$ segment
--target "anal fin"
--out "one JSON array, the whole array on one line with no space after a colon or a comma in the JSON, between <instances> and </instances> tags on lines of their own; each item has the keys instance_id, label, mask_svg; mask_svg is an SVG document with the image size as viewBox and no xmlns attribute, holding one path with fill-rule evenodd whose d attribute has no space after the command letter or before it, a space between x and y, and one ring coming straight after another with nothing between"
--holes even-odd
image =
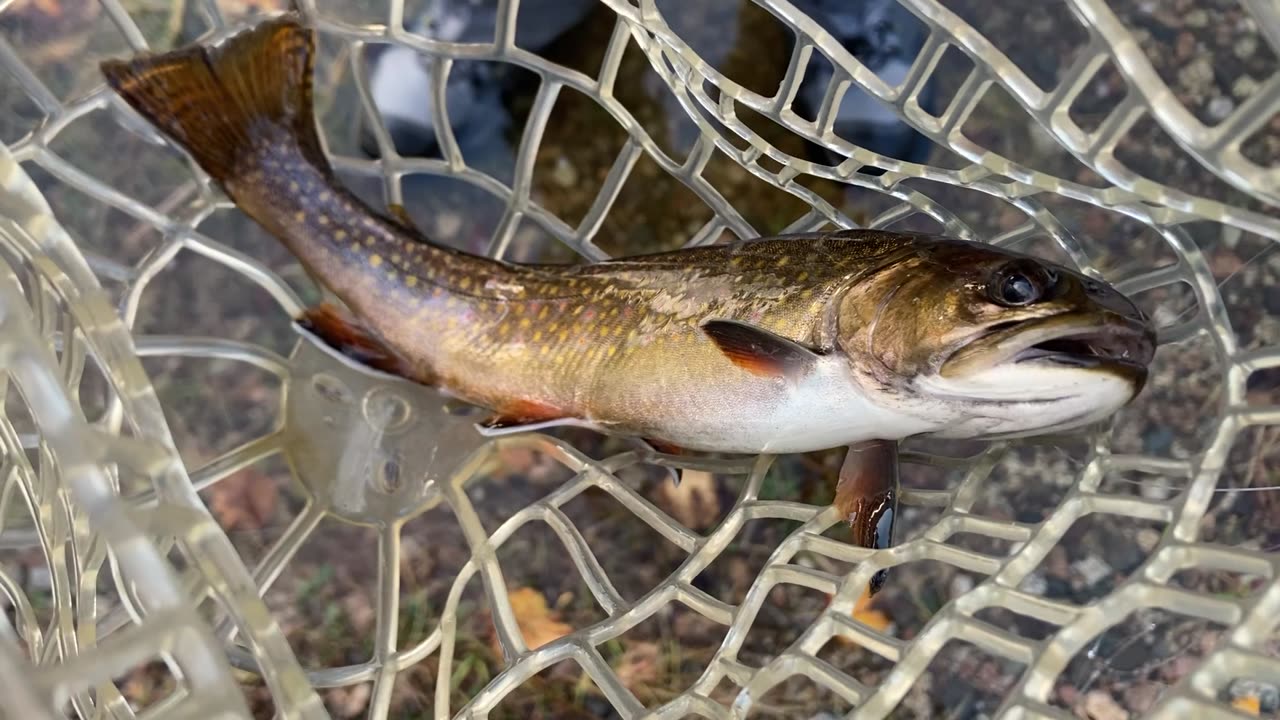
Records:
<instances>
[{"instance_id":1,"label":"anal fin","mask_svg":"<svg viewBox=\"0 0 1280 720\"><path fill-rule=\"evenodd\" d=\"M349 314L331 303L323 302L306 309L296 321L303 328L316 336L335 350L359 363L379 371L417 381L410 363L389 346L371 330Z\"/></svg>"}]
</instances>

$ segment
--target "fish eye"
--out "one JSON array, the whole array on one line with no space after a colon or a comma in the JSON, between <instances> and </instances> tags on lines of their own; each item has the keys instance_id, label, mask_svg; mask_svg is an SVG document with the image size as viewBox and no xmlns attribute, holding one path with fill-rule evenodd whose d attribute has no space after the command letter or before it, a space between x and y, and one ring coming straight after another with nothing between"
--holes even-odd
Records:
<instances>
[{"instance_id":1,"label":"fish eye","mask_svg":"<svg viewBox=\"0 0 1280 720\"><path fill-rule=\"evenodd\" d=\"M994 275L989 285L989 294L996 303L1008 307L1019 307L1034 303L1041 299L1043 292L1043 284L1031 273L1027 272L1022 268L1015 267L1004 269Z\"/></svg>"}]
</instances>

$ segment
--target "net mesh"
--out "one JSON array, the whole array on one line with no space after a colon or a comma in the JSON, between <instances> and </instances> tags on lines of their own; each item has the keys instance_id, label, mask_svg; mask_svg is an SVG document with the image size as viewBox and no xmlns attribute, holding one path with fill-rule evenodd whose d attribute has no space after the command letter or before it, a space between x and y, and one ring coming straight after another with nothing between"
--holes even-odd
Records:
<instances>
[{"instance_id":1,"label":"net mesh","mask_svg":"<svg viewBox=\"0 0 1280 720\"><path fill-rule=\"evenodd\" d=\"M691 461L629 450L596 458L557 433L487 439L428 391L364 372L296 334L277 345L246 332L217 336L148 330L139 320L145 297L182 308L199 300L165 275L194 258L257 301L250 311L287 320L307 304L284 259L242 239L224 199L95 80L43 71L34 58L55 44L24 42L25 24L0 39L0 56L13 98L0 165L0 393L3 397L0 589L10 608L1 639L5 709L16 717L97 716L248 716L250 709L237 685L259 676L278 715L326 717L318 689L365 686L369 716L388 715L399 676L431 665L435 692L424 704L434 717L486 717L523 684L571 660L619 717L740 717L769 706L763 698L798 675L862 717L883 717L910 705L913 687L945 683L958 665L936 662L962 645L968 659L1012 668L987 712L1002 717L1069 717L1063 677L1084 693L1101 673L1136 673L1190 659L1144 709L1153 717L1225 717L1239 682L1280 685L1275 507L1263 494L1280 406L1269 371L1280 364L1280 327L1265 296L1276 265L1222 260L1280 240L1280 164L1250 148L1273 141L1280 116L1280 71L1253 77L1247 97L1210 119L1151 58L1151 35L1128 22L1138 10L1096 0L1067 0L1059 17L1076 37L1069 57L1048 81L1026 46L939 1L901 0L928 33L906 79L894 87L856 59L821 26L784 0L754 0L773 31L792 41L785 73L773 84L733 80L655 0L605 0L607 41L590 72L518 46L521 2L499 2L494 41L455 44L406 30L404 1L382 5L299 3L324 38L323 79L348 89L324 109L328 145L345 176L398 204L414 175L454 177L501 204L493 222L469 242L509 258L546 235L590 261L608 257L602 230L627 202L625 189L646 166L674 179L705 213L678 238L685 245L828 227L926 228L1058 256L1134 295L1160 322L1158 369L1145 397L1097 436L957 447L911 442L905 449L903 508L911 531L894 548L870 552L836 537L836 510L767 490L777 458ZM466 63L500 63L533 72L536 82L508 178L470 165L452 132L441 132L439 159L398 156L371 103L364 50L372 44L416 48L430 58L437 121L446 117L446 78ZM367 554L375 588L367 652L362 658L301 662L268 603L270 590L303 546L333 520L372 528ZM514 536L543 525L601 611L598 620L532 649L501 556ZM643 701L604 649L640 624L669 615L676 604L723 630L689 686ZM585 102L623 132L618 152L601 168L576 221L549 206L537 168L560 103ZM251 561L206 510L208 492L267 458L282 457L302 499L291 522ZM680 552L674 569L642 592L621 592L618 571L567 508L586 495L607 496ZM213 418L213 406L162 407L143 362L222 361L272 379L254 405L277 405L270 417ZM406 638L402 589L406 524L430 511L452 518L464 556L426 630ZM174 13L107 0L75 19L66 2L51 32L100 57L172 44ZM878 98L939 147L926 165L880 155L842 139L832 125L843 94L856 89ZM860 596L875 571L925 566L954 580L951 593L909 630L860 621ZM736 498L704 533L640 490L633 472L660 465L721 478ZM566 479L493 523L474 489L503 457L535 452ZM717 597L697 581L757 520L790 522L738 598ZM461 702L457 698L459 628L478 582L504 666ZM697 134L681 149L627 106L622 70L635 52ZM799 631L761 657L745 650L782 588L807 588L828 598ZM1076 544L1093 542L1119 573L1064 594L1045 590ZM261 428L256 438L189 458L171 440L174 422ZM725 190L725 166L741 168L801 211L768 222ZM1280 9L1266 0L1245 0L1230 11L1280 53ZM371 119L380 159L360 158L328 121L343 114ZM804 74L825 63L833 78L810 118L793 109ZM199 4L208 39L225 36L249 2ZM860 647L881 669L861 678L826 652L835 641ZM1053 488L1041 514L1009 514L1010 492L1040 485ZM137 666L169 678L145 705L121 679ZM97 246L90 230L125 218L135 235ZM825 165L797 147L801 138L849 159ZM932 80L951 94L935 114L919 101ZM1243 591L1186 580L1190 576L1252 578ZM39 590L16 570L21 552L48 578ZM858 194L854 208L824 180ZM1237 273L1256 289L1227 292ZM1126 647L1149 656L1120 667ZM1106 233L1122 238L1119 249L1094 242ZM6 3L10 16L43 4ZM1083 561L1062 577L1094 575Z\"/></svg>"}]
</instances>

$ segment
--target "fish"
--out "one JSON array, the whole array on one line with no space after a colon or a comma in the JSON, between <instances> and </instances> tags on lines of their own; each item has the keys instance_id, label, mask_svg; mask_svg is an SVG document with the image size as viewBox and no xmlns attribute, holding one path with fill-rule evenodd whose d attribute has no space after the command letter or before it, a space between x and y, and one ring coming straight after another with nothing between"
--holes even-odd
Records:
<instances>
[{"instance_id":1,"label":"fish","mask_svg":"<svg viewBox=\"0 0 1280 720\"><path fill-rule=\"evenodd\" d=\"M641 440L663 451L762 454L800 453L917 437L1010 438L1078 428L1105 420L1142 392L1155 349L1154 329L1137 305L1109 284L1067 267L986 243L924 233L850 229L764 237L593 262L562 264L517 263L468 253L426 237L397 205L382 213L344 188L325 155L314 117L312 94L315 34L292 12L266 20L217 44L199 44L100 63L106 82L123 101L187 153L236 206L279 240L340 303L324 302L304 310L295 321L337 351L372 369L416 382L492 413L480 428L494 435L569 424ZM895 503L874 501L897 477L851 470L841 505L849 509L858 535L872 545L887 542L882 522ZM883 469L884 461L852 464Z\"/></svg>"}]
</instances>

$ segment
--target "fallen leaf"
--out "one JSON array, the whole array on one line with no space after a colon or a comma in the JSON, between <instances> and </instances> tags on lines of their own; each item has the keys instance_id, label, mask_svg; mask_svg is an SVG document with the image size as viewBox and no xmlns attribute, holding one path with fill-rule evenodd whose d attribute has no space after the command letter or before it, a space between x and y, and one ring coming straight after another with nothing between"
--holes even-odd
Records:
<instances>
[{"instance_id":1,"label":"fallen leaf","mask_svg":"<svg viewBox=\"0 0 1280 720\"><path fill-rule=\"evenodd\" d=\"M881 611L871 607L872 600L869 589L865 589L855 605L852 615L855 620L870 627L878 632L884 632L891 624L891 618Z\"/></svg>"},{"instance_id":2,"label":"fallen leaf","mask_svg":"<svg viewBox=\"0 0 1280 720\"><path fill-rule=\"evenodd\" d=\"M279 490L274 480L260 470L251 467L229 476L211 487L208 504L209 509L226 531L239 530L259 530L269 522L274 514L278 500Z\"/></svg>"},{"instance_id":3,"label":"fallen leaf","mask_svg":"<svg viewBox=\"0 0 1280 720\"><path fill-rule=\"evenodd\" d=\"M572 632L572 627L560 621L557 614L551 611L543 594L537 590L526 586L509 592L508 596L516 619L527 646L532 650L558 639ZM502 656L495 632L493 639L495 654Z\"/></svg>"},{"instance_id":4,"label":"fallen leaf","mask_svg":"<svg viewBox=\"0 0 1280 720\"><path fill-rule=\"evenodd\" d=\"M626 688L634 692L658 679L660 654L658 645L650 642L639 642L630 646L619 660L615 670L619 679Z\"/></svg>"},{"instance_id":5,"label":"fallen leaf","mask_svg":"<svg viewBox=\"0 0 1280 720\"><path fill-rule=\"evenodd\" d=\"M892 623L892 619L881 611L872 607L872 600L869 589L865 589L857 601L851 615L854 620L869 627L878 632L885 632ZM856 641L843 636L838 636L841 641L856 646Z\"/></svg>"},{"instance_id":6,"label":"fallen leaf","mask_svg":"<svg viewBox=\"0 0 1280 720\"><path fill-rule=\"evenodd\" d=\"M1250 695L1246 695L1237 698L1232 702L1232 706L1237 709L1252 715L1256 716L1260 715L1261 709L1261 701L1258 696Z\"/></svg>"},{"instance_id":7,"label":"fallen leaf","mask_svg":"<svg viewBox=\"0 0 1280 720\"><path fill-rule=\"evenodd\" d=\"M1128 720L1130 714L1117 703L1110 693L1102 690L1095 690L1086 694L1084 701L1084 709L1091 720Z\"/></svg>"},{"instance_id":8,"label":"fallen leaf","mask_svg":"<svg viewBox=\"0 0 1280 720\"><path fill-rule=\"evenodd\" d=\"M670 513L685 526L692 529L701 529L711 526L718 518L721 512L714 477L711 473L686 469L681 471L681 483L677 486L671 482L665 482L659 487L664 504Z\"/></svg>"}]
</instances>

